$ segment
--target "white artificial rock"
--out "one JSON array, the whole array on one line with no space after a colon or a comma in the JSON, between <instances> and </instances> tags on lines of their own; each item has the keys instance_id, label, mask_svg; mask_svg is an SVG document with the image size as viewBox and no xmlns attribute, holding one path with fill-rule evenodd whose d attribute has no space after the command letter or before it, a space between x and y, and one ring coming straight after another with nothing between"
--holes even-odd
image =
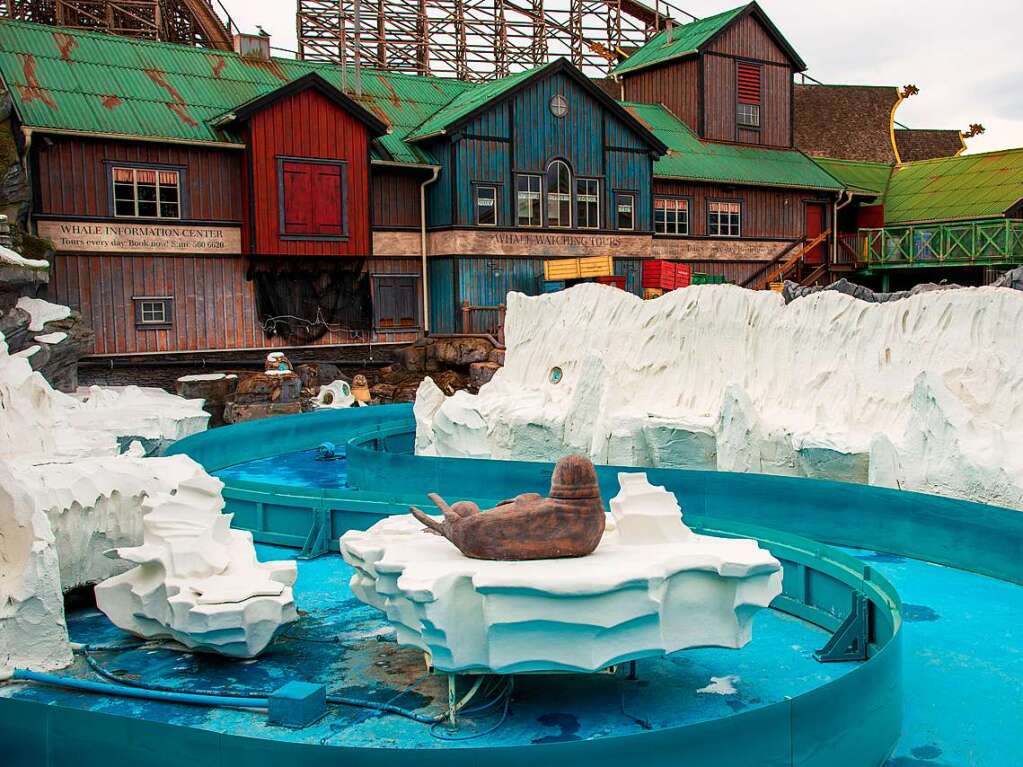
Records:
<instances>
[{"instance_id":1,"label":"white artificial rock","mask_svg":"<svg viewBox=\"0 0 1023 767\"><path fill-rule=\"evenodd\" d=\"M73 430L110 433L122 446L141 439L148 452L158 452L171 443L206 429L210 415L203 408L203 399L185 399L159 388L134 386L114 387L91 387L78 389L74 396L81 404L66 411L64 419Z\"/></svg>"},{"instance_id":2,"label":"white artificial rock","mask_svg":"<svg viewBox=\"0 0 1023 767\"><path fill-rule=\"evenodd\" d=\"M445 396L443 392L436 384L431 377L424 377L416 391L413 407L413 413L416 423L416 434L415 451L417 455L436 455L432 423L437 411L445 403Z\"/></svg>"},{"instance_id":3,"label":"white artificial rock","mask_svg":"<svg viewBox=\"0 0 1023 767\"><path fill-rule=\"evenodd\" d=\"M37 342L49 345L55 345L61 343L68 338L68 334L61 331L51 333L43 334L35 336L33 340Z\"/></svg>"},{"instance_id":4,"label":"white artificial rock","mask_svg":"<svg viewBox=\"0 0 1023 767\"><path fill-rule=\"evenodd\" d=\"M426 454L550 461L576 451L604 464L758 472L890 485L1023 508L1023 361L1018 341L1023 319L1023 292L993 287L926 292L892 303L867 303L835 291L821 291L786 304L778 293L727 286L693 286L648 302L611 287L588 284L534 298L512 293L507 298L505 366L474 396L462 391L417 413L417 451ZM552 382L552 369L560 368L561 380Z\"/></svg>"},{"instance_id":5,"label":"white artificial rock","mask_svg":"<svg viewBox=\"0 0 1023 767\"><path fill-rule=\"evenodd\" d=\"M715 538L695 534L683 524L675 496L651 484L641 475L621 475L622 491L615 499L603 538L593 554L576 558L509 562L469 559L446 539L429 533L410 514L385 518L366 531L347 531L340 540L341 555L355 570L350 586L357 598L381 610L396 630L398 643L428 651L434 666L443 671L486 671L500 673L553 670L595 671L614 663L702 646L741 648L751 639L753 615L781 593L782 573L780 563L753 540Z\"/></svg>"},{"instance_id":6,"label":"white artificial rock","mask_svg":"<svg viewBox=\"0 0 1023 767\"><path fill-rule=\"evenodd\" d=\"M0 264L4 264L29 268L44 269L49 267L49 261L40 259L28 259L14 251L4 246L0 246Z\"/></svg>"},{"instance_id":7,"label":"white artificial rock","mask_svg":"<svg viewBox=\"0 0 1023 767\"><path fill-rule=\"evenodd\" d=\"M9 354L6 343L0 334L0 675L10 672L16 665L45 671L68 663L71 657L64 620L62 591L96 582L124 570L125 563L102 556L110 547L133 546L142 542L142 503L148 496L176 491L177 483L200 469L188 457L142 458L143 448L130 437L138 433L159 434L161 439L205 427L205 419L195 421L192 404L164 392L141 403L116 392L111 397L97 396L91 406L56 390L24 358ZM188 420L165 418L170 409L188 412ZM132 422L132 412L143 420L144 429Z\"/></svg>"},{"instance_id":8,"label":"white artificial rock","mask_svg":"<svg viewBox=\"0 0 1023 767\"><path fill-rule=\"evenodd\" d=\"M237 378L237 374L213 373L207 374L192 374L179 377L176 381L183 382L199 382L224 380Z\"/></svg>"},{"instance_id":9,"label":"white artificial rock","mask_svg":"<svg viewBox=\"0 0 1023 767\"><path fill-rule=\"evenodd\" d=\"M144 538L141 546L118 549L116 555L138 566L101 583L95 589L97 605L115 625L144 638L170 638L190 648L237 657L253 658L264 650L282 626L298 618L291 589L297 573L295 561L258 563L250 532L230 529L231 515L222 513L224 503L221 493L224 484L192 463L190 475L177 483L177 492L152 495L145 501Z\"/></svg>"},{"instance_id":10,"label":"white artificial rock","mask_svg":"<svg viewBox=\"0 0 1023 767\"><path fill-rule=\"evenodd\" d=\"M346 381L338 379L326 385L321 385L314 402L317 409L342 409L354 406L355 399L350 386Z\"/></svg>"},{"instance_id":11,"label":"white artificial rock","mask_svg":"<svg viewBox=\"0 0 1023 767\"><path fill-rule=\"evenodd\" d=\"M70 307L51 303L41 299L26 297L18 298L17 307L27 312L31 316L29 331L38 332L44 330L45 323L67 319L71 314Z\"/></svg>"}]
</instances>

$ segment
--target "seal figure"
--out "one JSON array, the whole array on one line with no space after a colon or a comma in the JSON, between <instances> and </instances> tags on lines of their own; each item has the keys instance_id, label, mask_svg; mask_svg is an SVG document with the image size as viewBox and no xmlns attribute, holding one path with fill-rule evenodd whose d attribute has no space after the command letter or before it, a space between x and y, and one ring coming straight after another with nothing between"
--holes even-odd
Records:
<instances>
[{"instance_id":1,"label":"seal figure","mask_svg":"<svg viewBox=\"0 0 1023 767\"><path fill-rule=\"evenodd\" d=\"M476 503L462 500L451 505L434 492L428 496L443 513L443 521L436 520L414 506L410 512L431 531L448 539L468 558L507 561L577 557L591 554L599 543L605 529L605 514L595 470L591 461L583 455L571 455L559 460L553 472L549 495L545 497L537 493L527 493L502 502L492 509L481 511Z\"/></svg>"}]
</instances>

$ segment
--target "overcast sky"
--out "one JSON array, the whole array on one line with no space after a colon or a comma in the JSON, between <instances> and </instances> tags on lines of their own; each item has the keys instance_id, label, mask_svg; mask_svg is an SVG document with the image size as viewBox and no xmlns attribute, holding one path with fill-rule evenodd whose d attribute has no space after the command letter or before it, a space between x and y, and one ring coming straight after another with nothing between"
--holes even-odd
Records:
<instances>
[{"instance_id":1,"label":"overcast sky","mask_svg":"<svg viewBox=\"0 0 1023 767\"><path fill-rule=\"evenodd\" d=\"M968 141L970 153L1023 145L1023 0L760 0L763 8L810 67L807 72L823 82L892 85L916 84L921 92L901 105L895 118L910 127L965 129L971 122L982 122L988 133ZM257 23L272 34L274 46L296 49L295 0L222 0L241 28L253 30ZM735 6L736 0L669 0L701 18Z\"/></svg>"}]
</instances>

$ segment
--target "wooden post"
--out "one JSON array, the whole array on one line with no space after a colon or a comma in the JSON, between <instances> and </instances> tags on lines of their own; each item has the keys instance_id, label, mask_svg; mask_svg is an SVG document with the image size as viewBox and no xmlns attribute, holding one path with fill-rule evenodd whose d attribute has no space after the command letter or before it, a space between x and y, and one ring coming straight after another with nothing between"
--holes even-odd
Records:
<instances>
[{"instance_id":1,"label":"wooden post","mask_svg":"<svg viewBox=\"0 0 1023 767\"><path fill-rule=\"evenodd\" d=\"M471 308L468 301L463 301L462 306L462 333L467 334L471 332L470 327L470 314Z\"/></svg>"}]
</instances>

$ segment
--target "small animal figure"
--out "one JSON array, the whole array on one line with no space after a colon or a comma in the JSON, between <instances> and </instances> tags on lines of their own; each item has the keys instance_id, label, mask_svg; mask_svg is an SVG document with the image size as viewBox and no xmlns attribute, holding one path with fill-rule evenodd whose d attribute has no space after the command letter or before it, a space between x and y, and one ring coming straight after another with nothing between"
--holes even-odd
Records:
<instances>
[{"instance_id":1,"label":"small animal figure","mask_svg":"<svg viewBox=\"0 0 1023 767\"><path fill-rule=\"evenodd\" d=\"M367 380L363 374L356 374L353 379L351 388L351 392L354 397L356 402L360 405L368 405L371 401L371 395Z\"/></svg>"},{"instance_id":2,"label":"small animal figure","mask_svg":"<svg viewBox=\"0 0 1023 767\"><path fill-rule=\"evenodd\" d=\"M409 511L431 531L448 539L467 557L488 560L510 561L578 557L592 553L600 542L605 526L605 514L595 470L591 461L583 455L573 455L560 459L553 473L548 497L536 493L526 493L502 502L493 509L482 512L474 502L461 501L449 506L437 493L428 495L445 516L441 523L414 506Z\"/></svg>"}]
</instances>

